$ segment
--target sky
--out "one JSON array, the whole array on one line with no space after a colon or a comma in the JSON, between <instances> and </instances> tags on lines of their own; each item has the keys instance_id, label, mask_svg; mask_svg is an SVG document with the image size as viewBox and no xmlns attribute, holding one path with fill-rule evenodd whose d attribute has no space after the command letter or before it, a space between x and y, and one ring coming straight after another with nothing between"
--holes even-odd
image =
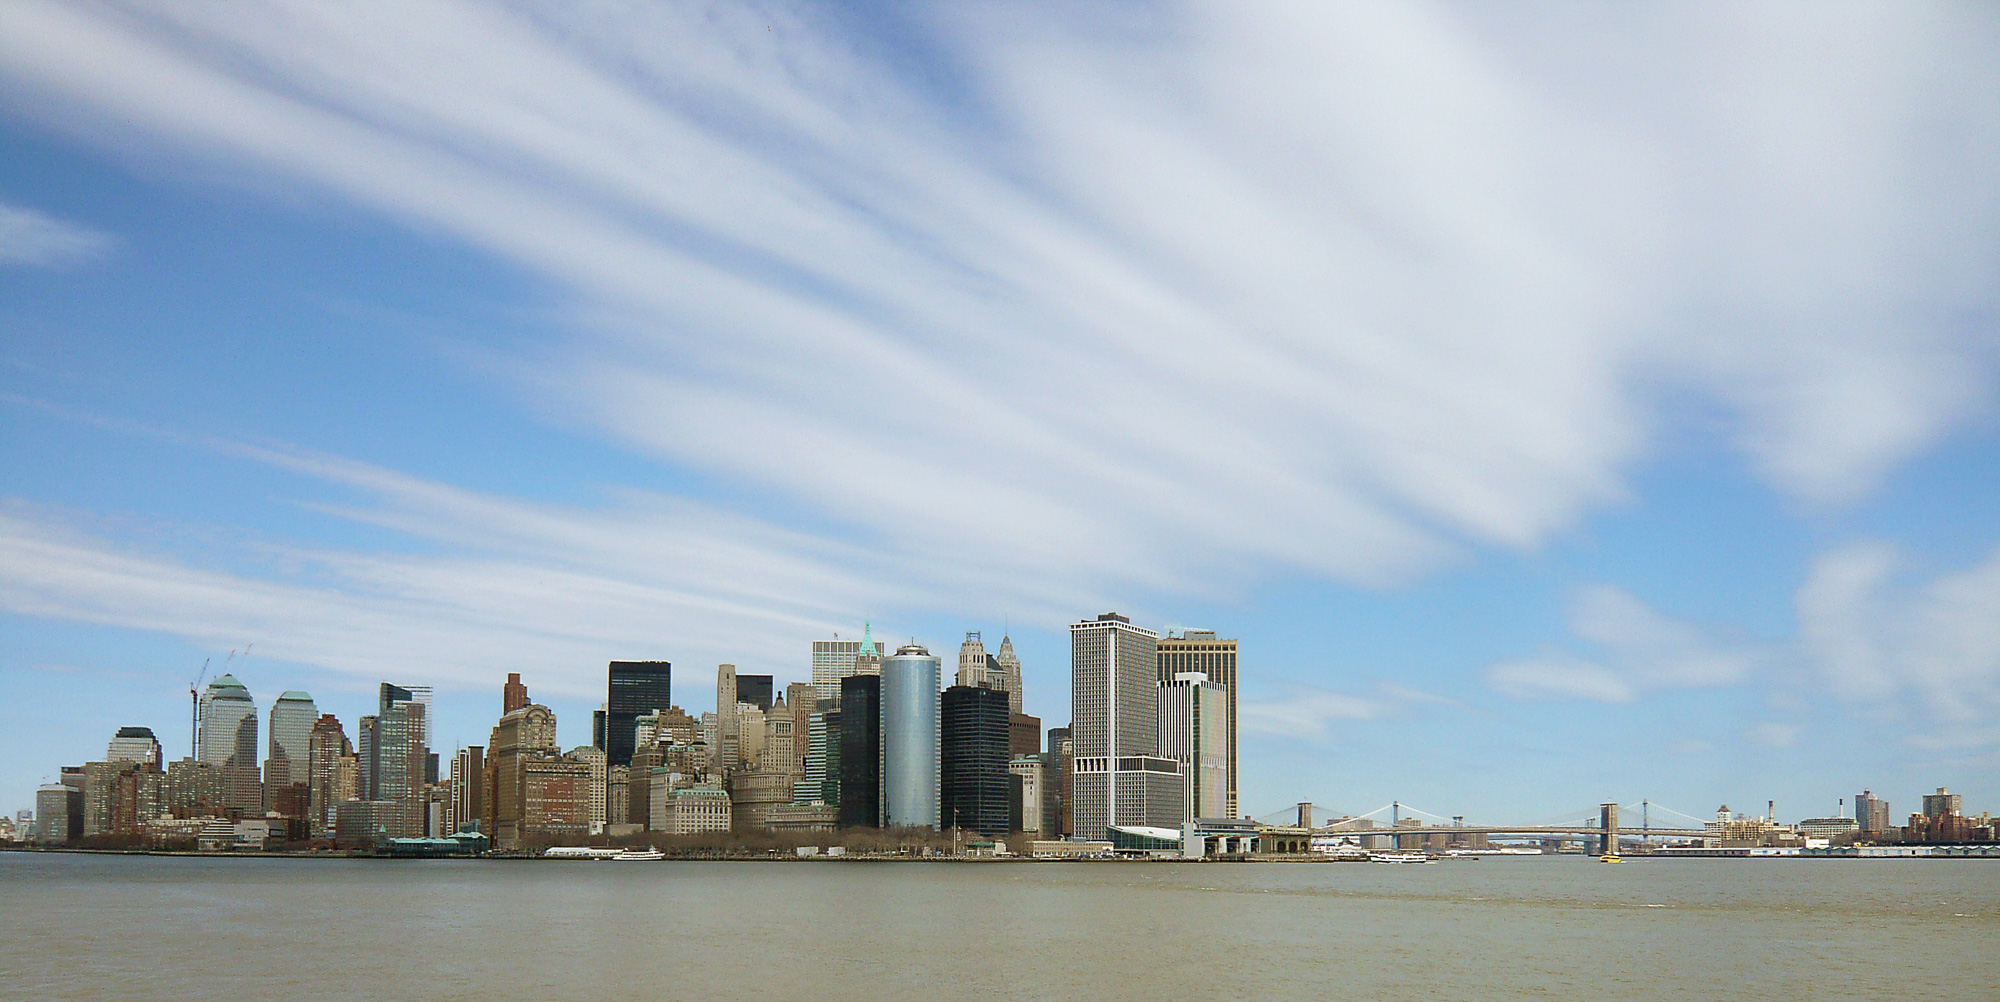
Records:
<instances>
[{"instance_id":1,"label":"sky","mask_svg":"<svg viewBox=\"0 0 2000 1002\"><path fill-rule=\"evenodd\" d=\"M1209 628L1241 641L1242 809L1363 813L1389 803L1501 824L1580 816L1607 800L1705 817L1719 805L1822 817L1866 787L1904 814L1936 785L2000 810L2000 9L1989 5L1139 4L76 4L0 4L0 731L0 808L25 807L60 767L99 757L117 726L151 725L174 758L187 753L188 684L227 667L260 703L302 688L352 728L380 681L435 686L441 747L485 742L510 670L556 711L564 745L586 744L608 659L671 660L678 704L711 710L716 664L803 681L812 640L861 633L953 657L966 631L1013 638L1025 665L1025 709L1053 727L1069 720L1067 624L1114 609L1155 630Z\"/></svg>"}]
</instances>

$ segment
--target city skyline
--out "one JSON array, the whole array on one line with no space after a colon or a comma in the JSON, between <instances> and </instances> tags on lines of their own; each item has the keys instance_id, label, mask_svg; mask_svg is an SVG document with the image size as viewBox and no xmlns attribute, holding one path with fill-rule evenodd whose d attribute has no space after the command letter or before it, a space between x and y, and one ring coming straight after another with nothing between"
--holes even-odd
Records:
<instances>
[{"instance_id":1,"label":"city skyline","mask_svg":"<svg viewBox=\"0 0 2000 1002\"><path fill-rule=\"evenodd\" d=\"M870 629L887 654L914 640L953 678L969 632L1006 678L999 637L1018 658L1023 712L1049 731L1070 723L1070 623L1114 609L1159 635L1209 630L1243 644L1230 738L1242 814L1303 800L1358 811L1397 799L1497 818L1648 798L1691 814L1776 798L1814 817L1867 788L1902 808L1937 786L2000 802L2000 188L2000 14L1990 3L1837 8L1806 18L1752 8L1606 9L1587 19L1469 5L770 6L694 8L101 7L19 0L0 13L0 573L0 804L25 806L56 767L94 760L117 727L150 727L172 761L187 755L188 687L230 674L264 710L289 691L342 720L349 742L423 738L440 759L488 739L494 678L523 672L571 750L588 744L611 660L671 662L690 712L722 663L750 679L816 683L849 652L809 648ZM296 744L307 708L299 699L278 742Z\"/></svg>"}]
</instances>

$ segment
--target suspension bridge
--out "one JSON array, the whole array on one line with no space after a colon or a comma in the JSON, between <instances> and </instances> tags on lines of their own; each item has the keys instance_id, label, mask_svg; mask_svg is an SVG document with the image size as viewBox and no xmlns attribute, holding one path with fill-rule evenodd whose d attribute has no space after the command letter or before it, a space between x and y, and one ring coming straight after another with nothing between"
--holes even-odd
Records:
<instances>
[{"instance_id":1,"label":"suspension bridge","mask_svg":"<svg viewBox=\"0 0 2000 1002\"><path fill-rule=\"evenodd\" d=\"M1454 840L1474 836L1503 839L1579 838L1629 840L1703 838L1705 819L1644 800L1634 805L1608 803L1522 824L1469 823L1464 816L1442 816L1396 800L1363 814L1342 815L1319 824L1313 822L1320 809L1312 803L1301 803L1254 819L1263 823L1304 828L1316 836L1394 836L1400 841L1405 837L1443 835ZM1621 824L1621 817L1638 821L1638 825ZM1661 824L1653 821L1655 814L1661 815Z\"/></svg>"}]
</instances>

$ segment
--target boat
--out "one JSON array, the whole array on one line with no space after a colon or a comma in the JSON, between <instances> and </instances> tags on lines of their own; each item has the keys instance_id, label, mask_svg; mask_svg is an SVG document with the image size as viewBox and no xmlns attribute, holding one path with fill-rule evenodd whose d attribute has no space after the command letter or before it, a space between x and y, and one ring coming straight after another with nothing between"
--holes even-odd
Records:
<instances>
[{"instance_id":1,"label":"boat","mask_svg":"<svg viewBox=\"0 0 2000 1002\"><path fill-rule=\"evenodd\" d=\"M1600 863L1619 863L1624 862L1619 855L1608 853L1599 857Z\"/></svg>"},{"instance_id":2,"label":"boat","mask_svg":"<svg viewBox=\"0 0 2000 1002\"><path fill-rule=\"evenodd\" d=\"M665 858L664 853L656 849L647 848L643 849L630 849L620 852L611 858L616 861L642 861L661 860Z\"/></svg>"},{"instance_id":3,"label":"boat","mask_svg":"<svg viewBox=\"0 0 2000 1002\"><path fill-rule=\"evenodd\" d=\"M1409 864L1418 864L1427 862L1431 859L1426 853L1414 851L1378 851L1369 853L1369 859L1376 863Z\"/></svg>"}]
</instances>

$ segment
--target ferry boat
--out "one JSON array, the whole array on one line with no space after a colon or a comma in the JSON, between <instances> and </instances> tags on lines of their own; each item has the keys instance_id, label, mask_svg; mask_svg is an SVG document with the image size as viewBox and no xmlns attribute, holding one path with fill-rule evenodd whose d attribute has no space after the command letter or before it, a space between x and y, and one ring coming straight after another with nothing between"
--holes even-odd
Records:
<instances>
[{"instance_id":1,"label":"ferry boat","mask_svg":"<svg viewBox=\"0 0 2000 1002\"><path fill-rule=\"evenodd\" d=\"M1619 863L1624 862L1619 855L1608 853L1599 857L1599 862L1604 863Z\"/></svg>"},{"instance_id":2,"label":"ferry boat","mask_svg":"<svg viewBox=\"0 0 2000 1002\"><path fill-rule=\"evenodd\" d=\"M1411 851L1379 851L1370 853L1369 858L1372 862L1379 863L1404 864L1417 864L1431 862L1430 858L1425 852Z\"/></svg>"},{"instance_id":3,"label":"ferry boat","mask_svg":"<svg viewBox=\"0 0 2000 1002\"><path fill-rule=\"evenodd\" d=\"M642 849L627 849L610 858L616 861L644 861L661 860L665 858L664 853L656 849L646 848Z\"/></svg>"}]
</instances>

